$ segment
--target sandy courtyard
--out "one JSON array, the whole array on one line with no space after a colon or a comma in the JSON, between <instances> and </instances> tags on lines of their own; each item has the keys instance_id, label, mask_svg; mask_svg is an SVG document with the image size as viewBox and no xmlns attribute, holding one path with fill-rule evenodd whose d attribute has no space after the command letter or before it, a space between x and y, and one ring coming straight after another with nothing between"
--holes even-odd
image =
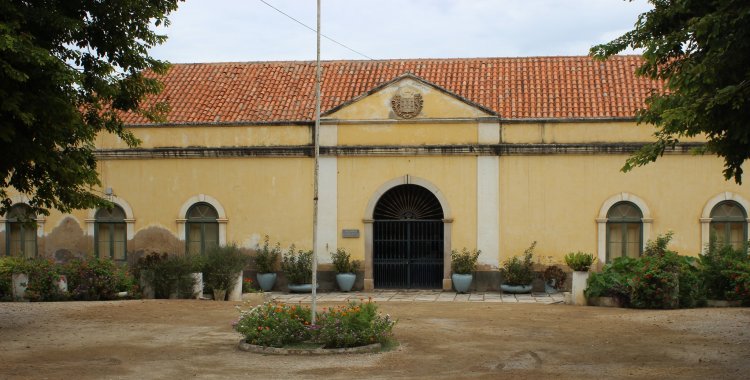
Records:
<instances>
[{"instance_id":1,"label":"sandy courtyard","mask_svg":"<svg viewBox=\"0 0 750 380\"><path fill-rule=\"evenodd\" d=\"M75 379L126 378L136 379L231 378L446 378L730 378L750 378L750 308L698 309L667 311L649 311L533 304L441 303L382 302L381 309L399 320L395 333L401 344L396 350L380 354L304 357L265 356L239 351L236 346L240 337L229 325L236 317L235 302L148 300L144 301L41 303L0 303L0 379Z\"/></svg>"}]
</instances>

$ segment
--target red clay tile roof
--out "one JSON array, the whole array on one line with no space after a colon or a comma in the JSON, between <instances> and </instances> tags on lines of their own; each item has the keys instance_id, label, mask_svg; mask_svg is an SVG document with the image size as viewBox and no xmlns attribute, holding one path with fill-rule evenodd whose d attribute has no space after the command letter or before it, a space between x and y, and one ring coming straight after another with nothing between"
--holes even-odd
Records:
<instances>
[{"instance_id":1,"label":"red clay tile roof","mask_svg":"<svg viewBox=\"0 0 750 380\"><path fill-rule=\"evenodd\" d=\"M502 119L523 119L632 118L653 89L660 87L659 83L635 76L634 72L643 60L638 56L616 56L605 62L595 61L588 57L552 57L388 60L364 61L323 61L322 112L329 110L405 73L409 72L473 102L495 111ZM311 121L314 117L314 88L315 62L285 62L214 63L204 64L175 64L163 78L165 89L156 99L169 101L171 109L167 124L191 124ZM147 124L147 120L137 115L129 114L124 117L126 124Z\"/></svg>"}]
</instances>

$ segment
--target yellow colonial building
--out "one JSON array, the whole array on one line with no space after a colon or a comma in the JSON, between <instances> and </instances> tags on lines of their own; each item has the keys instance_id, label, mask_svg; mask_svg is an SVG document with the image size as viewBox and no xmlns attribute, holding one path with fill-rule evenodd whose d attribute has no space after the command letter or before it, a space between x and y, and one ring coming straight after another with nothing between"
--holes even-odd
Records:
<instances>
[{"instance_id":1,"label":"yellow colonial building","mask_svg":"<svg viewBox=\"0 0 750 380\"><path fill-rule=\"evenodd\" d=\"M318 253L323 270L330 270L330 252L343 247L364 263L358 283L365 288L450 288L450 250L464 247L481 249L479 287L497 287L496 268L508 257L519 254L536 240L536 258L541 264L560 263L565 253L579 250L595 253L601 263L623 255L639 256L650 237L674 230L673 248L683 254L698 254L711 236L737 244L746 241L750 190L722 178L722 161L714 156L694 156L689 150L703 143L700 138L682 142L653 164L623 174L620 170L629 154L653 138L654 127L636 124L634 115L649 93L661 84L634 76L640 56L619 56L602 63L586 57L564 57L334 61L323 63ZM127 126L143 143L133 150L112 135L99 135L97 145L103 193L118 206L112 210L84 210L37 219L38 229L31 232L15 220L25 210L23 194L13 197L17 207L0 221L1 253L52 256L93 253L129 261L148 251L201 252L208 246L233 242L253 251L266 235L285 246L312 249L314 89L314 62L251 62L247 63L175 64L164 78L165 91L150 101L167 101L171 108L166 124L153 124L135 115L125 115Z\"/></svg>"}]
</instances>

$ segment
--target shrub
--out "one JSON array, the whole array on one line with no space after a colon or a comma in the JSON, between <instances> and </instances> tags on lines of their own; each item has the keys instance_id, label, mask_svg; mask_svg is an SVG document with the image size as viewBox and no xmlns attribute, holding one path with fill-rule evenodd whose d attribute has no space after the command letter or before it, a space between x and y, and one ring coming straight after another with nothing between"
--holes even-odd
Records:
<instances>
[{"instance_id":1,"label":"shrub","mask_svg":"<svg viewBox=\"0 0 750 380\"><path fill-rule=\"evenodd\" d=\"M337 273L356 273L359 269L359 261L353 261L350 259L350 255L346 250L342 248L338 248L336 251L331 253L332 262Z\"/></svg>"},{"instance_id":2,"label":"shrub","mask_svg":"<svg viewBox=\"0 0 750 380\"><path fill-rule=\"evenodd\" d=\"M384 316L378 313L376 304L370 300L366 302L351 302L347 305L334 307L319 316L318 327L315 340L323 344L327 348L337 348L354 347L377 343L384 343L392 337L392 329L396 322L391 320L389 315Z\"/></svg>"},{"instance_id":3,"label":"shrub","mask_svg":"<svg viewBox=\"0 0 750 380\"><path fill-rule=\"evenodd\" d=\"M193 291L195 280L191 275L192 273L201 272L204 261L202 257L194 255L189 255L181 256L165 253L157 253L155 252L139 259L137 265L137 272L144 275L146 280L153 288L155 298L168 298L174 294L181 298L193 298L195 295Z\"/></svg>"},{"instance_id":4,"label":"shrub","mask_svg":"<svg viewBox=\"0 0 750 380\"><path fill-rule=\"evenodd\" d=\"M535 241L524 251L523 260L516 256L511 257L503 263L503 268L500 270L505 284L510 285L527 285L532 283L533 279L533 251L537 242Z\"/></svg>"},{"instance_id":5,"label":"shrub","mask_svg":"<svg viewBox=\"0 0 750 380\"><path fill-rule=\"evenodd\" d=\"M272 273L276 271L276 264L279 258L281 251L280 244L278 243L271 249L269 246L269 238L267 234L264 238L264 245L257 251L254 259L257 272L260 273Z\"/></svg>"},{"instance_id":6,"label":"shrub","mask_svg":"<svg viewBox=\"0 0 750 380\"><path fill-rule=\"evenodd\" d=\"M731 269L725 270L723 274L730 279L730 285L729 290L726 291L725 295L727 300L736 300L741 301L744 306L750 306L750 263L746 262L736 261Z\"/></svg>"},{"instance_id":7,"label":"shrub","mask_svg":"<svg viewBox=\"0 0 750 380\"><path fill-rule=\"evenodd\" d=\"M309 328L311 313L309 307L298 305L286 305L268 302L257 306L247 311L240 311L240 316L235 328L238 332L244 336L247 343L263 346L282 347L286 344L302 342L311 338L311 333Z\"/></svg>"},{"instance_id":8,"label":"shrub","mask_svg":"<svg viewBox=\"0 0 750 380\"><path fill-rule=\"evenodd\" d=\"M0 301L8 301L12 300L12 275L15 271L15 270L19 265L21 260L18 258L8 256L10 257L0 257Z\"/></svg>"},{"instance_id":9,"label":"shrub","mask_svg":"<svg viewBox=\"0 0 750 380\"><path fill-rule=\"evenodd\" d=\"M638 259L627 257L618 257L610 264L605 265L601 273L591 273L588 282L588 287L584 292L587 297L612 297L618 300L622 306L629 306L631 290L627 280L632 277L636 267L639 263Z\"/></svg>"},{"instance_id":10,"label":"shrub","mask_svg":"<svg viewBox=\"0 0 750 380\"><path fill-rule=\"evenodd\" d=\"M545 269L543 276L546 284L558 290L562 290L564 286L565 280L567 279L567 275L561 268L556 265L552 265Z\"/></svg>"},{"instance_id":11,"label":"shrub","mask_svg":"<svg viewBox=\"0 0 750 380\"><path fill-rule=\"evenodd\" d=\"M733 280L729 276L731 270L736 268L738 264L749 262L747 249L736 250L730 245L724 245L717 243L713 238L706 248L705 253L699 256L699 262L701 267L703 280L708 298L712 299L721 300L727 299L727 292L733 289Z\"/></svg>"},{"instance_id":12,"label":"shrub","mask_svg":"<svg viewBox=\"0 0 750 380\"><path fill-rule=\"evenodd\" d=\"M119 268L112 260L93 257L86 259L75 259L70 261L62 266L62 272L67 276L69 292L74 299L81 300L106 300L115 299L119 290L128 287L128 283L134 283L133 279L126 280L130 275L126 273L121 274L120 271L125 271L125 268Z\"/></svg>"},{"instance_id":13,"label":"shrub","mask_svg":"<svg viewBox=\"0 0 750 380\"><path fill-rule=\"evenodd\" d=\"M567 254L564 258L565 263L574 271L588 271L590 268L594 260L593 254L586 253L578 251L580 252L572 252Z\"/></svg>"},{"instance_id":14,"label":"shrub","mask_svg":"<svg viewBox=\"0 0 750 380\"><path fill-rule=\"evenodd\" d=\"M476 270L478 257L481 253L481 250L475 249L471 251L464 247L460 252L455 249L451 251L451 268L453 273L458 274L470 274Z\"/></svg>"},{"instance_id":15,"label":"shrub","mask_svg":"<svg viewBox=\"0 0 750 380\"><path fill-rule=\"evenodd\" d=\"M242 271L247 265L250 257L243 253L235 243L224 246L218 246L210 248L206 253L204 260L204 282L206 287L212 289L220 289L227 290L232 288L235 284L238 278L238 273Z\"/></svg>"},{"instance_id":16,"label":"shrub","mask_svg":"<svg viewBox=\"0 0 750 380\"><path fill-rule=\"evenodd\" d=\"M25 259L20 266L16 270L21 270L28 275L28 282L26 290L26 298L32 301L55 301L64 300L69 297L68 293L60 290L57 284L61 277L62 273L61 268L55 264L53 260L41 258Z\"/></svg>"},{"instance_id":17,"label":"shrub","mask_svg":"<svg viewBox=\"0 0 750 380\"><path fill-rule=\"evenodd\" d=\"M293 244L283 256L282 263L282 269L285 274L289 284L308 284L312 282L312 269L313 251L310 250L306 251L300 250L295 253L295 247Z\"/></svg>"},{"instance_id":18,"label":"shrub","mask_svg":"<svg viewBox=\"0 0 750 380\"><path fill-rule=\"evenodd\" d=\"M698 262L695 257L679 256L679 306L682 308L688 308L706 305L706 293L701 274L701 271L698 266Z\"/></svg>"}]
</instances>

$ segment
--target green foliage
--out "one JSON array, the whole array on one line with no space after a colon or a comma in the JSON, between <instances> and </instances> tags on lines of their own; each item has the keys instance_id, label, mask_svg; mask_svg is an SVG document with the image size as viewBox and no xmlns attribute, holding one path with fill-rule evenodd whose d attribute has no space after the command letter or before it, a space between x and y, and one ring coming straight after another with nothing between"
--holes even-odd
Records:
<instances>
[{"instance_id":1,"label":"green foliage","mask_svg":"<svg viewBox=\"0 0 750 380\"><path fill-rule=\"evenodd\" d=\"M740 261L734 263L732 268L725 270L724 273L730 280L730 286L726 293L726 299L731 300L740 300L744 306L750 306L750 262L738 262Z\"/></svg>"},{"instance_id":2,"label":"green foliage","mask_svg":"<svg viewBox=\"0 0 750 380\"><path fill-rule=\"evenodd\" d=\"M392 330L396 322L391 320L389 315L384 316L378 312L376 304L369 300L365 302L356 302L352 301L347 305L333 307L319 315L317 329L314 336L314 340L323 344L325 348L337 348L354 347L377 343L384 343L392 339Z\"/></svg>"},{"instance_id":3,"label":"green foliage","mask_svg":"<svg viewBox=\"0 0 750 380\"><path fill-rule=\"evenodd\" d=\"M564 286L565 280L567 279L567 275L559 266L553 265L545 269L543 276L546 283L554 288L558 290L562 290Z\"/></svg>"},{"instance_id":4,"label":"green foliage","mask_svg":"<svg viewBox=\"0 0 750 380\"><path fill-rule=\"evenodd\" d=\"M26 298L32 301L58 301L67 299L69 297L67 293L60 290L57 283L61 278L62 273L59 266L55 264L53 260L40 258L26 259L21 266L15 270L21 270L28 275L28 282L25 294Z\"/></svg>"},{"instance_id":5,"label":"green foliage","mask_svg":"<svg viewBox=\"0 0 750 380\"><path fill-rule=\"evenodd\" d=\"M351 260L350 255L344 248L338 248L336 251L331 253L332 262L337 273L351 273L355 274L359 269L359 262Z\"/></svg>"},{"instance_id":6,"label":"green foliage","mask_svg":"<svg viewBox=\"0 0 750 380\"><path fill-rule=\"evenodd\" d=\"M76 2L0 1L0 204L0 214L6 213L12 204L6 189L12 187L30 197L29 204L36 215L48 215L51 207L67 213L71 210L108 206L112 204L91 191L100 184L93 147L96 135L103 131L115 134L130 146L139 144L134 135L124 129L120 116L125 112L136 112L157 121L164 112L167 105L158 103L146 110L141 101L146 95L158 93L162 87L154 75L144 74L145 69L159 74L167 71L168 65L149 56L147 50L167 40L165 36L156 34L151 27L169 23L166 16L177 8L178 0L134 0L130 1Z\"/></svg>"},{"instance_id":7,"label":"green foliage","mask_svg":"<svg viewBox=\"0 0 750 380\"><path fill-rule=\"evenodd\" d=\"M577 251L579 252L571 252L565 255L564 260L567 266L569 266L572 270L577 271L588 271L593 263L594 259L593 254Z\"/></svg>"},{"instance_id":8,"label":"green foliage","mask_svg":"<svg viewBox=\"0 0 750 380\"><path fill-rule=\"evenodd\" d=\"M203 274L204 283L207 288L228 290L232 288L238 279L238 273L242 271L249 263L249 256L243 253L235 243L224 246L216 246L209 249L206 253L204 258L205 262Z\"/></svg>"},{"instance_id":9,"label":"green foliage","mask_svg":"<svg viewBox=\"0 0 750 380\"><path fill-rule=\"evenodd\" d=\"M280 243L278 243L272 248L269 247L269 237L267 234L264 238L264 245L257 251L254 259L256 268L258 273L272 273L276 271L276 264L281 253Z\"/></svg>"},{"instance_id":10,"label":"green foliage","mask_svg":"<svg viewBox=\"0 0 750 380\"><path fill-rule=\"evenodd\" d=\"M503 277L504 283L508 285L528 285L532 283L534 277L533 274L533 251L536 245L536 240L524 252L523 259L516 256L514 256L503 262L502 267L500 271Z\"/></svg>"},{"instance_id":11,"label":"green foliage","mask_svg":"<svg viewBox=\"0 0 750 380\"><path fill-rule=\"evenodd\" d=\"M731 245L726 245L720 244L712 239L706 248L705 252L699 256L699 262L702 269L702 275L706 290L709 299L722 300L727 299L727 292L733 288L733 281L728 272L736 268L737 264L750 262L746 247L739 250L734 249Z\"/></svg>"},{"instance_id":12,"label":"green foliage","mask_svg":"<svg viewBox=\"0 0 750 380\"><path fill-rule=\"evenodd\" d=\"M139 259L136 265L138 274L143 274L144 278L153 288L155 298L170 298L171 294L176 294L180 298L194 298L196 295L192 292L196 281L190 274L203 271L204 260L201 256L193 255L171 255L167 253L158 253L154 252Z\"/></svg>"},{"instance_id":13,"label":"green foliage","mask_svg":"<svg viewBox=\"0 0 750 380\"><path fill-rule=\"evenodd\" d=\"M610 264L605 265L601 273L592 273L589 278L588 286L584 293L588 297L598 297L604 296L617 298L622 305L639 308L670 309L680 307L691 307L700 306L705 303L705 294L699 269L694 258L681 256L667 248L672 236L671 232L664 235L659 235L655 240L649 241L643 255L639 258L621 257L616 259Z\"/></svg>"},{"instance_id":14,"label":"green foliage","mask_svg":"<svg viewBox=\"0 0 750 380\"><path fill-rule=\"evenodd\" d=\"M628 48L643 49L644 64L636 70L638 75L664 81L665 88L652 94L646 101L647 108L637 114L639 123L653 124L657 127L656 142L647 145L628 159L623 171L655 161L667 148L674 147L680 138L707 135L707 145L697 151L712 153L724 159L724 177L741 183L743 162L750 157L750 81L750 18L750 2L742 0L685 1L651 1L655 8L639 16L634 29L608 43L592 47L590 54L597 58L605 59Z\"/></svg>"},{"instance_id":15,"label":"green foliage","mask_svg":"<svg viewBox=\"0 0 750 380\"><path fill-rule=\"evenodd\" d=\"M284 253L281 266L289 284L293 284L297 285L302 284L310 284L312 281L312 269L313 251L311 250L306 251L300 250L295 253L295 246L291 245L288 251Z\"/></svg>"},{"instance_id":16,"label":"green foliage","mask_svg":"<svg viewBox=\"0 0 750 380\"><path fill-rule=\"evenodd\" d=\"M126 268L117 266L112 260L103 258L92 257L87 259L75 259L70 261L62 266L61 272L66 275L68 282L68 288L72 298L78 300L108 300L115 299L119 291L134 291L134 286L135 282Z\"/></svg>"},{"instance_id":17,"label":"green foliage","mask_svg":"<svg viewBox=\"0 0 750 380\"><path fill-rule=\"evenodd\" d=\"M396 322L387 315L379 314L376 304L369 300L365 302L351 302L346 305L333 307L316 314L318 325L310 326L311 311L307 306L290 305L268 302L245 311L240 310L240 316L234 328L244 336L246 342L255 345L277 347L305 342L321 343L327 348L338 348L362 346L374 343L386 343L392 340L392 330Z\"/></svg>"},{"instance_id":18,"label":"green foliage","mask_svg":"<svg viewBox=\"0 0 750 380\"><path fill-rule=\"evenodd\" d=\"M236 331L243 335L247 343L261 346L282 347L287 344L303 342L311 338L311 334L309 329L311 313L309 307L300 305L290 305L267 302L246 311L240 310L240 316L235 326Z\"/></svg>"},{"instance_id":19,"label":"green foliage","mask_svg":"<svg viewBox=\"0 0 750 380\"><path fill-rule=\"evenodd\" d=\"M481 250L475 249L471 251L464 247L460 252L455 249L451 251L451 268L453 273L458 274L470 274L476 270L478 257L481 253Z\"/></svg>"},{"instance_id":20,"label":"green foliage","mask_svg":"<svg viewBox=\"0 0 750 380\"><path fill-rule=\"evenodd\" d=\"M12 274L16 272L15 270L23 260L21 258L10 256L0 257L0 301L8 301L12 300Z\"/></svg>"}]
</instances>

